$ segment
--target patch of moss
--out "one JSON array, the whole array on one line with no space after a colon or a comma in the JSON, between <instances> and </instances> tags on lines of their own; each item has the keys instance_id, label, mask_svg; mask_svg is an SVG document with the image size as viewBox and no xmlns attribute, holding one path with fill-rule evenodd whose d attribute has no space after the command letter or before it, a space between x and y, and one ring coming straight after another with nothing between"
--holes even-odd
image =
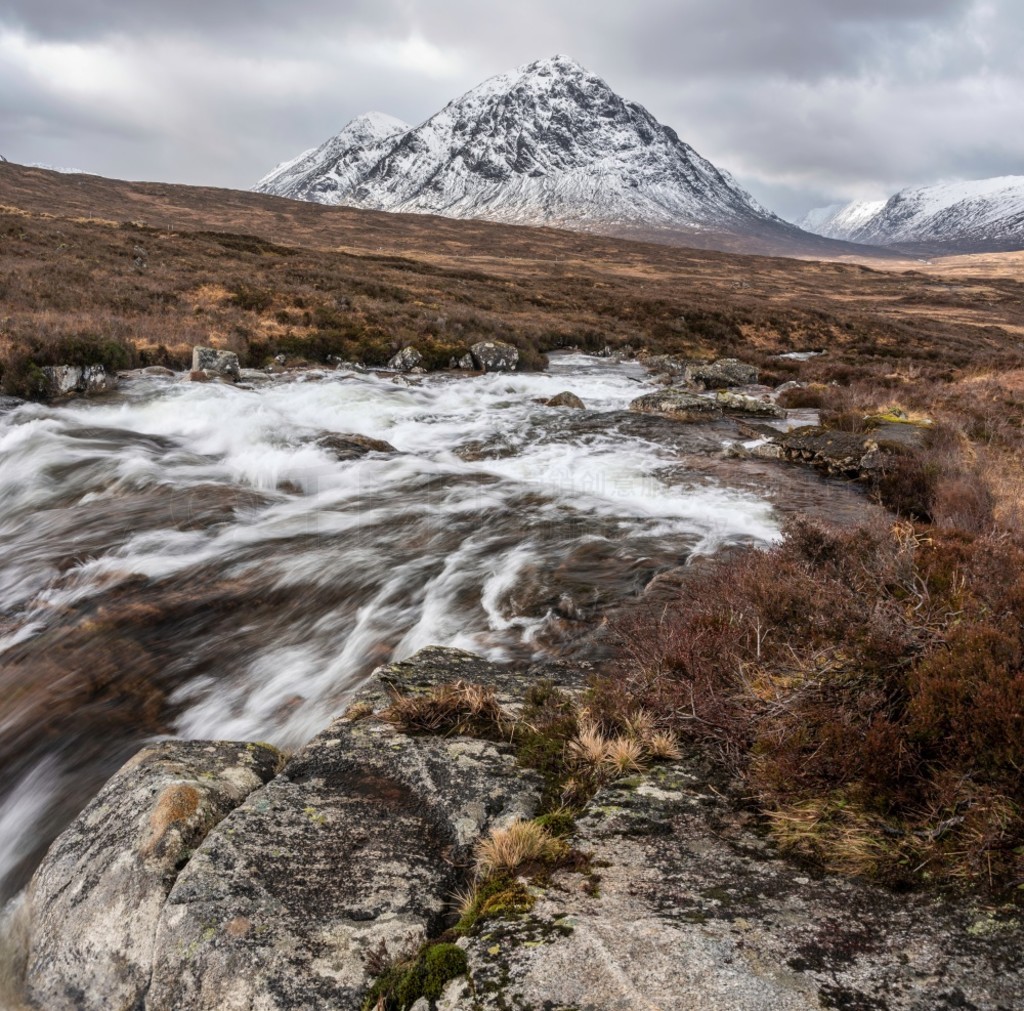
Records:
<instances>
[{"instance_id":1,"label":"patch of moss","mask_svg":"<svg viewBox=\"0 0 1024 1011\"><path fill-rule=\"evenodd\" d=\"M514 917L530 911L536 901L522 882L508 875L499 875L483 883L475 890L471 903L453 929L455 934L459 936L471 933L482 922L489 919Z\"/></svg>"},{"instance_id":2,"label":"patch of moss","mask_svg":"<svg viewBox=\"0 0 1024 1011\"><path fill-rule=\"evenodd\" d=\"M564 809L553 811L538 817L534 820L553 836L564 839L572 835L575 830L575 819L572 813Z\"/></svg>"},{"instance_id":3,"label":"patch of moss","mask_svg":"<svg viewBox=\"0 0 1024 1011\"><path fill-rule=\"evenodd\" d=\"M404 962L395 964L374 983L363 1004L364 1011L381 1008L387 1011L406 1011L421 997L433 1001L438 999L449 981L468 972L468 963L465 953L456 944L439 943L424 947L412 963Z\"/></svg>"}]
</instances>

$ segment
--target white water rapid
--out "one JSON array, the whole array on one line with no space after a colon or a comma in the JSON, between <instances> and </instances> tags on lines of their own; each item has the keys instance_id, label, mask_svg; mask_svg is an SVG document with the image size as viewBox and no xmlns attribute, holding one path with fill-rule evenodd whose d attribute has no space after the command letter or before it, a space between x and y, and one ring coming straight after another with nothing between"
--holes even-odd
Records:
<instances>
[{"instance_id":1,"label":"white water rapid","mask_svg":"<svg viewBox=\"0 0 1024 1011\"><path fill-rule=\"evenodd\" d=\"M417 386L396 385L383 375L334 372L282 376L248 389L147 377L128 380L116 396L55 407L22 403L0 417L0 899L20 885L45 844L142 740L158 734L264 740L295 747L322 728L374 665L440 643L519 661L586 650L587 636L604 613L639 595L654 576L733 543L768 543L778 535L781 513L815 507L832 515L861 508L856 492L794 469L720 459L723 440L737 437L729 422L693 427L624 412L630 400L653 387L641 367L563 354L546 374L424 377ZM398 451L342 460L317 441L327 433L353 433L387 441ZM537 401L568 389L584 399L588 411L548 408Z\"/></svg>"}]
</instances>

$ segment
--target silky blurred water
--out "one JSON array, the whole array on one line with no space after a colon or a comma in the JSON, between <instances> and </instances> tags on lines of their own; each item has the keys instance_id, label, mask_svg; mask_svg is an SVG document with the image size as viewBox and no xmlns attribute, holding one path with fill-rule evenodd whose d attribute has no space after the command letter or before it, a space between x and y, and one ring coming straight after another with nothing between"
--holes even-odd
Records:
<instances>
[{"instance_id":1,"label":"silky blurred water","mask_svg":"<svg viewBox=\"0 0 1024 1011\"><path fill-rule=\"evenodd\" d=\"M59 406L23 405L0 416L0 891L0 898L19 887L47 842L140 742L156 734L267 740L294 747L318 732L374 666L432 644L453 645L499 659L524 660L587 650L587 635L605 613L639 594L656 575L732 544L771 542L784 513L809 509L852 518L864 506L855 492L801 471L721 459L722 442L737 437L730 424L691 426L623 413L632 399L653 388L640 366L562 354L546 374L423 377L418 386L394 385L387 376L334 372L282 376L251 389L150 378L132 378L114 397ZM355 433L387 441L398 451L341 462L316 440L326 433ZM588 412L549 408L538 402L567 388L584 399Z\"/></svg>"}]
</instances>

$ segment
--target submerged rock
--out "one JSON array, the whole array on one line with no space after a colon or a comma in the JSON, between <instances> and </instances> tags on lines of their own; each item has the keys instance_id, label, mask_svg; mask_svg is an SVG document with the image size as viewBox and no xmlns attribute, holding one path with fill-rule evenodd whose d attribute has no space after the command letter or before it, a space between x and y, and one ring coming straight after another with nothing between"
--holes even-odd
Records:
<instances>
[{"instance_id":1,"label":"submerged rock","mask_svg":"<svg viewBox=\"0 0 1024 1011\"><path fill-rule=\"evenodd\" d=\"M713 420L721 415L721 410L714 400L693 393L675 389L668 389L663 391L646 394L633 400L629 406L629 410L634 412L660 415L684 422L699 422Z\"/></svg>"},{"instance_id":2,"label":"submerged rock","mask_svg":"<svg viewBox=\"0 0 1024 1011\"><path fill-rule=\"evenodd\" d=\"M577 409L585 409L585 404L578 396L569 391L565 391L546 400L546 406L553 407L561 407Z\"/></svg>"},{"instance_id":3,"label":"submerged rock","mask_svg":"<svg viewBox=\"0 0 1024 1011\"><path fill-rule=\"evenodd\" d=\"M501 341L484 341L473 345L470 350L472 360L477 369L487 372L492 371L513 371L517 366L519 359L519 351L515 346Z\"/></svg>"},{"instance_id":4,"label":"submerged rock","mask_svg":"<svg viewBox=\"0 0 1024 1011\"><path fill-rule=\"evenodd\" d=\"M236 382L240 376L239 360L237 353L201 346L195 346L193 350L192 373L203 372L210 377L224 378Z\"/></svg>"},{"instance_id":5,"label":"submerged rock","mask_svg":"<svg viewBox=\"0 0 1024 1011\"><path fill-rule=\"evenodd\" d=\"M139 1006L150 984L157 922L178 872L213 827L254 790L272 778L281 754L263 745L169 741L147 747L125 765L52 846L32 879L27 899L31 933L27 967L27 991L31 1000L48 1011L78 1011L83 1008L130 1008Z\"/></svg>"},{"instance_id":6,"label":"submerged rock","mask_svg":"<svg viewBox=\"0 0 1024 1011\"><path fill-rule=\"evenodd\" d=\"M357 434L343 433L327 433L316 439L316 444L331 453L337 460L344 461L360 458L371 452L390 453L397 453L396 448L388 442Z\"/></svg>"},{"instance_id":7,"label":"submerged rock","mask_svg":"<svg viewBox=\"0 0 1024 1011\"><path fill-rule=\"evenodd\" d=\"M397 352L389 361L387 367L390 370L401 372L407 372L413 370L423 361L423 357L417 349L409 345Z\"/></svg>"}]
</instances>

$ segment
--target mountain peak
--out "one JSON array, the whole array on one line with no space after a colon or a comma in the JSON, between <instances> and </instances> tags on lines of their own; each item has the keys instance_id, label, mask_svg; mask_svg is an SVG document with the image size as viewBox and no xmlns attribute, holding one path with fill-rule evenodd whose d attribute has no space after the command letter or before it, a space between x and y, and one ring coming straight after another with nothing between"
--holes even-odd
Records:
<instances>
[{"instance_id":1,"label":"mountain peak","mask_svg":"<svg viewBox=\"0 0 1024 1011\"><path fill-rule=\"evenodd\" d=\"M549 74L589 74L585 67L569 56L562 54L555 54L554 56L534 61L519 68L519 72L526 74L544 75Z\"/></svg>"},{"instance_id":2,"label":"mountain peak","mask_svg":"<svg viewBox=\"0 0 1024 1011\"><path fill-rule=\"evenodd\" d=\"M558 53L485 80L414 129L387 118L385 137L368 129L379 124L362 116L310 157L301 158L285 171L277 170L256 186L261 191L320 202L376 209L484 218L520 224L549 224L593 230L613 228L738 228L753 221L780 223L715 166L703 158L642 107L619 96L602 80L570 57Z\"/></svg>"}]
</instances>

